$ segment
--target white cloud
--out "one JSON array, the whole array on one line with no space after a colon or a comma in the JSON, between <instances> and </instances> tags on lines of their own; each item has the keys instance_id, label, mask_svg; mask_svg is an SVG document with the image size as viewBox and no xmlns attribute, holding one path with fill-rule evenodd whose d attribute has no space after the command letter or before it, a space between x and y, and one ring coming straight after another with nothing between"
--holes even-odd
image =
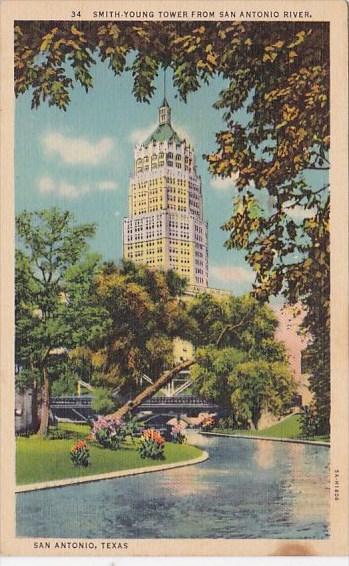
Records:
<instances>
[{"instance_id":1,"label":"white cloud","mask_svg":"<svg viewBox=\"0 0 349 566\"><path fill-rule=\"evenodd\" d=\"M230 283L241 283L252 282L254 279L254 275L252 271L246 268L238 266L220 266L216 265L210 267L210 275L216 279L223 282Z\"/></svg>"},{"instance_id":2,"label":"white cloud","mask_svg":"<svg viewBox=\"0 0 349 566\"><path fill-rule=\"evenodd\" d=\"M78 197L89 192L90 190L89 186L84 185L82 186L78 186L64 181L60 181L57 188L57 192L59 195L69 199L69 198L73 199Z\"/></svg>"},{"instance_id":3,"label":"white cloud","mask_svg":"<svg viewBox=\"0 0 349 566\"><path fill-rule=\"evenodd\" d=\"M178 134L181 139L184 139L192 145L195 145L195 140L193 135L188 131L186 127L181 125L182 124L173 124L174 129Z\"/></svg>"},{"instance_id":4,"label":"white cloud","mask_svg":"<svg viewBox=\"0 0 349 566\"><path fill-rule=\"evenodd\" d=\"M97 165L106 160L110 156L115 144L111 137L104 137L97 141L92 142L85 138L81 137L70 137L57 132L50 132L45 134L42 140L42 144L47 154L52 155L58 155L63 162L72 165L76 164L83 165Z\"/></svg>"},{"instance_id":5,"label":"white cloud","mask_svg":"<svg viewBox=\"0 0 349 566\"><path fill-rule=\"evenodd\" d=\"M122 213L118 210L116 210L115 212L114 210L114 215L115 217L119 217L121 214Z\"/></svg>"},{"instance_id":6,"label":"white cloud","mask_svg":"<svg viewBox=\"0 0 349 566\"><path fill-rule=\"evenodd\" d=\"M46 193L50 193L54 192L54 186L55 188L54 181L49 177L42 177L39 181L38 185L39 187L39 191L44 194Z\"/></svg>"},{"instance_id":7,"label":"white cloud","mask_svg":"<svg viewBox=\"0 0 349 566\"><path fill-rule=\"evenodd\" d=\"M316 209L315 208L311 208L307 209L302 206L296 204L293 208L289 208L290 204L290 202L286 202L284 208L284 212L291 218L296 221L301 221L307 218L311 218L315 215L316 211Z\"/></svg>"},{"instance_id":8,"label":"white cloud","mask_svg":"<svg viewBox=\"0 0 349 566\"><path fill-rule=\"evenodd\" d=\"M229 177L224 178L218 177L213 178L210 182L210 184L212 188L217 190L218 191L226 191L235 187L235 183L238 177L238 173L235 176Z\"/></svg>"},{"instance_id":9,"label":"white cloud","mask_svg":"<svg viewBox=\"0 0 349 566\"><path fill-rule=\"evenodd\" d=\"M70 183L64 180L57 181L48 176L44 176L38 180L38 189L43 194L54 194L65 198L72 199L77 198L85 194L96 191L109 191L117 189L117 184L112 181L103 181L99 182L94 185L86 184L81 184L79 185Z\"/></svg>"},{"instance_id":10,"label":"white cloud","mask_svg":"<svg viewBox=\"0 0 349 566\"><path fill-rule=\"evenodd\" d=\"M117 183L113 181L104 181L97 183L97 188L102 191L113 191L117 189Z\"/></svg>"},{"instance_id":11,"label":"white cloud","mask_svg":"<svg viewBox=\"0 0 349 566\"><path fill-rule=\"evenodd\" d=\"M153 133L157 126L157 123L154 123L148 127L135 129L130 133L129 138L129 140L132 144L137 145L135 144L140 144L146 140L148 136L149 136Z\"/></svg>"}]
</instances>

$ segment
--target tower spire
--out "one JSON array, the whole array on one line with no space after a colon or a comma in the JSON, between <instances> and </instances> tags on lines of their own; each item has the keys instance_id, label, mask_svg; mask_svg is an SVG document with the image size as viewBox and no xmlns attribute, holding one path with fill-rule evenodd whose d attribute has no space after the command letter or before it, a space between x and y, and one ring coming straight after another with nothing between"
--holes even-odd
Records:
<instances>
[{"instance_id":1,"label":"tower spire","mask_svg":"<svg viewBox=\"0 0 349 566\"><path fill-rule=\"evenodd\" d=\"M163 86L164 96L163 101L159 109L159 121L160 125L165 124L171 124L171 110L166 98L166 68L164 69L163 82Z\"/></svg>"},{"instance_id":2,"label":"tower spire","mask_svg":"<svg viewBox=\"0 0 349 566\"><path fill-rule=\"evenodd\" d=\"M164 84L163 83L164 96L164 100L166 100L166 67L164 70L163 78L163 82Z\"/></svg>"}]
</instances>

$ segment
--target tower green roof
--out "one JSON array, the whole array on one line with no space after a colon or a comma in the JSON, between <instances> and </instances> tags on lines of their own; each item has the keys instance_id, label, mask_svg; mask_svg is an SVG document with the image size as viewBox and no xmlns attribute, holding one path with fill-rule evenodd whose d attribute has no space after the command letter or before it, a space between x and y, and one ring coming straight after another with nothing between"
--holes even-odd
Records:
<instances>
[{"instance_id":1,"label":"tower green roof","mask_svg":"<svg viewBox=\"0 0 349 566\"><path fill-rule=\"evenodd\" d=\"M154 132L145 140L144 145L147 146L153 142L163 142L168 141L166 142L172 141L179 145L182 141L178 135L172 127L171 124L166 123L158 125Z\"/></svg>"}]
</instances>

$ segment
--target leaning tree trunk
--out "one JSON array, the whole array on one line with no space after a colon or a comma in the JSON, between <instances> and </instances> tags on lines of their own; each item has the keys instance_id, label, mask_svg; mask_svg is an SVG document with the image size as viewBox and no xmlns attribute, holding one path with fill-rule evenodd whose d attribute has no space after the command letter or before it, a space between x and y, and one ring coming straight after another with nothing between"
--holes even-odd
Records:
<instances>
[{"instance_id":1,"label":"leaning tree trunk","mask_svg":"<svg viewBox=\"0 0 349 566\"><path fill-rule=\"evenodd\" d=\"M50 405L49 390L49 386L48 371L46 367L44 367L43 372L43 381L41 405L41 419L39 432L38 434L43 437L46 437L48 433L49 421L49 409Z\"/></svg>"},{"instance_id":2,"label":"leaning tree trunk","mask_svg":"<svg viewBox=\"0 0 349 566\"><path fill-rule=\"evenodd\" d=\"M123 417L130 411L136 408L142 403L152 396L169 382L173 379L173 377L179 373L179 372L188 368L195 363L195 359L182 362L170 370L163 372L160 376L154 383L150 385L130 401L126 403L114 413L108 416L115 419L119 419Z\"/></svg>"},{"instance_id":3,"label":"leaning tree trunk","mask_svg":"<svg viewBox=\"0 0 349 566\"><path fill-rule=\"evenodd\" d=\"M122 418L130 411L134 409L153 395L169 382L181 371L186 369L193 365L197 361L194 359L182 362L173 368L162 373L158 379L130 401L126 403L119 409L115 412L107 416L115 419ZM226 325L221 332L216 342L216 347L219 347L227 331L235 332L237 328L244 324L251 315L254 310L249 310L245 315L236 325Z\"/></svg>"}]
</instances>

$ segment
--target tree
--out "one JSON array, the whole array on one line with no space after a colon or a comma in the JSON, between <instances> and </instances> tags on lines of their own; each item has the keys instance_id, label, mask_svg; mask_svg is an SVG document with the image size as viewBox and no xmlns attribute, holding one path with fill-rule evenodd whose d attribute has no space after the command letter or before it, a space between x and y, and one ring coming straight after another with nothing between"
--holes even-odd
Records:
<instances>
[{"instance_id":1,"label":"tree","mask_svg":"<svg viewBox=\"0 0 349 566\"><path fill-rule=\"evenodd\" d=\"M17 364L22 368L29 370L40 380L41 396L41 418L39 434L46 437L48 429L50 388L52 380L56 377L57 364L68 349L81 344L88 343L96 337L103 327L102 311L99 307L90 303L90 297L93 292L93 280L98 268L98 257L88 253L86 240L94 234L95 229L92 224L74 225L72 214L55 208L36 212L23 212L16 218L17 240L16 271L16 347Z\"/></svg>"},{"instance_id":2,"label":"tree","mask_svg":"<svg viewBox=\"0 0 349 566\"><path fill-rule=\"evenodd\" d=\"M282 343L275 341L274 336L278 322L270 307L262 304L248 294L240 297L230 296L217 298L206 293L196 296L189 306L188 313L195 323L191 336L192 342L199 347L213 344L220 347L229 346L249 353L251 357L265 356L271 361L286 361L285 349Z\"/></svg>"},{"instance_id":3,"label":"tree","mask_svg":"<svg viewBox=\"0 0 349 566\"><path fill-rule=\"evenodd\" d=\"M186 306L176 293L183 287L183 280L172 272L155 271L143 266L138 266L128 261L122 263L120 267L110 263L105 265L96 280L96 300L105 310L107 314L105 334L95 343L92 359L98 374L95 378L101 385L113 387L121 401L130 399L141 390L143 375L153 380L157 379L161 372L173 365L173 337L187 337L190 326L190 320L186 313Z\"/></svg>"},{"instance_id":4,"label":"tree","mask_svg":"<svg viewBox=\"0 0 349 566\"><path fill-rule=\"evenodd\" d=\"M259 421L263 411L268 411L277 416L282 415L292 404L292 400L295 390L295 384L287 363L283 362L270 362L269 360L260 358L251 360L246 352L230 347L218 349L213 346L209 346L198 351L196 357L197 362L192 371L193 381L193 390L205 399L217 403L226 415L231 417L235 427L244 427L252 425L257 429Z\"/></svg>"},{"instance_id":5,"label":"tree","mask_svg":"<svg viewBox=\"0 0 349 566\"><path fill-rule=\"evenodd\" d=\"M294 380L290 372L284 345L274 339L274 335L277 324L276 318L269 307L260 305L256 300L249 296L241 297L231 297L218 300L211 296L202 295L196 298L191 305L190 313L196 321L199 332L196 339L201 340L201 331L205 335L204 347L198 348L195 358L196 362L192 370L193 382L193 390L202 397L218 404L226 414L231 414L235 426L245 426L251 422L256 429L263 410L268 410L276 415L282 414L291 404L295 388Z\"/></svg>"},{"instance_id":6,"label":"tree","mask_svg":"<svg viewBox=\"0 0 349 566\"><path fill-rule=\"evenodd\" d=\"M44 100L65 110L69 103L71 90L76 82L88 91L93 84L90 68L97 57L106 62L115 75L131 70L134 80L133 93L137 100L148 103L155 90L154 80L160 68L171 68L175 85L182 100L217 74L228 82L214 106L222 111L227 126L216 135L217 150L206 156L212 175L236 178L237 193L231 217L223 227L230 234L226 247L244 250L248 262L255 271L254 295L262 301L281 292L289 303L302 302L306 311L304 327L313 337L310 348L311 386L315 394L321 432L329 431L330 394L329 341L329 211L328 180L330 135L329 126L329 24L325 22L99 22L60 22L19 22L15 28L15 90L17 95L32 88L32 105L34 109ZM247 113L247 122L239 121L237 112L243 108ZM69 74L69 64L72 68L74 79Z\"/></svg>"},{"instance_id":7,"label":"tree","mask_svg":"<svg viewBox=\"0 0 349 566\"><path fill-rule=\"evenodd\" d=\"M275 416L280 416L291 407L293 396L295 392L295 383L288 366L284 363L280 362L271 363L267 360L259 359L258 360L246 361L236 365L228 380L231 388L231 399L232 411L237 422L243 422L246 420L253 423L254 428L258 430L258 423L263 411L267 410Z\"/></svg>"},{"instance_id":8,"label":"tree","mask_svg":"<svg viewBox=\"0 0 349 566\"><path fill-rule=\"evenodd\" d=\"M259 304L257 300L249 296L218 299L206 294L196 296L188 308L190 339L197 348L193 359L182 362L171 369L163 371L153 384L147 387L116 411L113 416L121 418L152 396L178 373L192 366L193 390L206 399L218 403L225 412L234 412L235 417L245 424L249 419L257 423L259 419L257 407L253 395L253 386L259 387L259 382L263 383L264 391L258 410L269 409L276 414L281 414L291 401L291 396L294 392L295 385L289 370L285 347L274 339L274 334L277 323L276 318L269 307ZM248 381L246 392L240 383L240 392L244 391L245 398L244 402L245 412L242 407L237 411L236 403L238 392L238 386L232 387L235 369L245 362L250 363L254 361L256 365L253 378ZM264 371L267 363L268 373ZM241 420L244 413L246 420Z\"/></svg>"},{"instance_id":9,"label":"tree","mask_svg":"<svg viewBox=\"0 0 349 566\"><path fill-rule=\"evenodd\" d=\"M246 353L233 347L227 347L220 349L212 345L203 348L199 348L196 353L196 363L193 367L191 373L193 381L192 389L194 393L206 400L211 401L218 405L225 415L232 415L232 406L231 401L232 389L229 382L229 377L236 365L242 362L246 357Z\"/></svg>"}]
</instances>

